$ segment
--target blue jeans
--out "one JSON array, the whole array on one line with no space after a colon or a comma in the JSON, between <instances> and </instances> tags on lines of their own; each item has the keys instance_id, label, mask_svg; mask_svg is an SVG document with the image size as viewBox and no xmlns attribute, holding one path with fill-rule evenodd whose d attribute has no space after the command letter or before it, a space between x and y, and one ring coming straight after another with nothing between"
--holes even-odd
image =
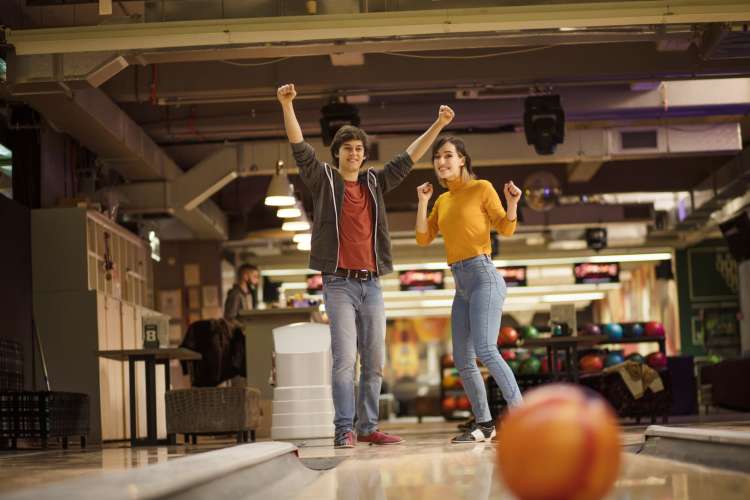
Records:
<instances>
[{"instance_id":1,"label":"blue jeans","mask_svg":"<svg viewBox=\"0 0 750 500\"><path fill-rule=\"evenodd\" d=\"M491 420L484 382L476 363L476 357L487 368L499 387L506 402L511 407L521 404L522 397L513 372L500 355L497 346L503 304L507 294L507 289L503 278L497 271L489 256L479 255L450 265L455 283L456 291L452 307L452 334L453 354L455 365L459 372L477 422L486 422Z\"/></svg>"},{"instance_id":2,"label":"blue jeans","mask_svg":"<svg viewBox=\"0 0 750 500\"><path fill-rule=\"evenodd\" d=\"M330 322L332 354L332 393L335 412L334 422L336 435L353 430L356 405L357 429L358 434L368 434L376 430L378 421L379 400L385 357L385 315L381 284L378 278L365 281L329 275L323 275L323 287L326 310ZM358 350L360 357L359 397L355 399L355 367Z\"/></svg>"}]
</instances>

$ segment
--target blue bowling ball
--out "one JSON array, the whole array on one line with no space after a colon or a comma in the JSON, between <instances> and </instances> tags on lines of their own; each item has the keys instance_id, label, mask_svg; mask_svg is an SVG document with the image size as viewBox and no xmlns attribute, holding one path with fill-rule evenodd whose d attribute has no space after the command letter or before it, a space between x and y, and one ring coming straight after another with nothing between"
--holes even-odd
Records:
<instances>
[{"instance_id":1,"label":"blue bowling ball","mask_svg":"<svg viewBox=\"0 0 750 500\"><path fill-rule=\"evenodd\" d=\"M605 362L605 367L609 367L624 362L624 359L621 353L617 352L612 352L607 355Z\"/></svg>"},{"instance_id":2,"label":"blue bowling ball","mask_svg":"<svg viewBox=\"0 0 750 500\"><path fill-rule=\"evenodd\" d=\"M604 325L603 332L610 340L618 341L623 339L623 329L621 325L617 323L608 323Z\"/></svg>"},{"instance_id":3,"label":"blue bowling ball","mask_svg":"<svg viewBox=\"0 0 750 500\"><path fill-rule=\"evenodd\" d=\"M634 337L639 337L643 336L644 332L644 327L639 323L637 323L631 326L631 336Z\"/></svg>"}]
</instances>

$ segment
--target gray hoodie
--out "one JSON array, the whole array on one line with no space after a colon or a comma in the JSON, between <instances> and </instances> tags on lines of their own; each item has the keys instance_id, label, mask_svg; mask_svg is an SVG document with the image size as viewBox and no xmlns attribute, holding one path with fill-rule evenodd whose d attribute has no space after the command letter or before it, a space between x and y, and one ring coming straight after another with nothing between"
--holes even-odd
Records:
<instances>
[{"instance_id":1,"label":"gray hoodie","mask_svg":"<svg viewBox=\"0 0 750 500\"><path fill-rule=\"evenodd\" d=\"M339 223L345 188L344 179L337 169L318 159L313 148L306 142L291 144L301 178L312 194L314 207L312 235L309 268L326 273L333 273L338 266L339 242ZM381 171L370 168L359 173L359 182L366 185L372 197L374 210L373 218L374 232L373 244L378 275L385 275L393 271L390 241L385 206L383 196L401 183L413 166L413 159L405 152L396 156L386 164Z\"/></svg>"}]
</instances>

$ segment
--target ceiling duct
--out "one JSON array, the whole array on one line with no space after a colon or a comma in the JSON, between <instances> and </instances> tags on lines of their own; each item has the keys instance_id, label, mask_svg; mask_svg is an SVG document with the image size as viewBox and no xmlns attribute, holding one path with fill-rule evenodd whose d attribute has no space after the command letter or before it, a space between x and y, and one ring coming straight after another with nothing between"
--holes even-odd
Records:
<instances>
[{"instance_id":1,"label":"ceiling duct","mask_svg":"<svg viewBox=\"0 0 750 500\"><path fill-rule=\"evenodd\" d=\"M747 194L750 187L750 147L745 149L708 177L691 191L691 206L676 227L681 230L693 229L705 223L714 212L721 209L731 200Z\"/></svg>"},{"instance_id":2,"label":"ceiling duct","mask_svg":"<svg viewBox=\"0 0 750 500\"><path fill-rule=\"evenodd\" d=\"M76 64L67 64L62 56L46 56L47 65L32 65L30 60L23 58L10 58L10 90L12 95L23 100L39 112L56 128L70 135L98 156L98 160L117 171L129 182L150 181L155 185L171 186L176 195L166 200L177 202L160 207L161 211L173 214L199 239L226 239L228 234L226 217L215 203L207 199L211 192L241 173L224 172L224 179L213 179L213 173L200 168L186 175L165 152L115 103L94 85L106 78L101 75L115 73L124 67L120 58L109 60L100 55L94 55L75 59Z\"/></svg>"},{"instance_id":3,"label":"ceiling duct","mask_svg":"<svg viewBox=\"0 0 750 500\"><path fill-rule=\"evenodd\" d=\"M705 60L719 60L745 58L750 58L750 31L747 24L730 26L722 25L713 27L704 34L702 46L702 55Z\"/></svg>"}]
</instances>

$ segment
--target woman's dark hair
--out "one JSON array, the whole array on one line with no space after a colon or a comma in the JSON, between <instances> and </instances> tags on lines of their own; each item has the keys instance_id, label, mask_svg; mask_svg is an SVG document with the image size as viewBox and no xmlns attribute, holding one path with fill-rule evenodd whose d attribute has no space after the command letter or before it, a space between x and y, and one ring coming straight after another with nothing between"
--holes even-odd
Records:
<instances>
[{"instance_id":1,"label":"woman's dark hair","mask_svg":"<svg viewBox=\"0 0 750 500\"><path fill-rule=\"evenodd\" d=\"M332 156L333 163L337 168L339 165L339 160L338 156L341 145L348 141L359 140L362 142L364 149L364 158L362 165L366 162L369 152L369 139L366 133L361 129L355 126L349 125L344 125L335 134L331 144L330 149Z\"/></svg>"},{"instance_id":2,"label":"woman's dark hair","mask_svg":"<svg viewBox=\"0 0 750 500\"><path fill-rule=\"evenodd\" d=\"M441 147L447 143L453 144L458 155L462 158L464 158L464 168L462 170L462 176L465 176L469 179L475 179L476 177L471 166L471 158L467 151L463 140L454 136L445 136L438 139L434 144L432 148L433 168L434 166L434 159ZM444 181L438 177L438 181L442 187L447 187Z\"/></svg>"}]
</instances>

